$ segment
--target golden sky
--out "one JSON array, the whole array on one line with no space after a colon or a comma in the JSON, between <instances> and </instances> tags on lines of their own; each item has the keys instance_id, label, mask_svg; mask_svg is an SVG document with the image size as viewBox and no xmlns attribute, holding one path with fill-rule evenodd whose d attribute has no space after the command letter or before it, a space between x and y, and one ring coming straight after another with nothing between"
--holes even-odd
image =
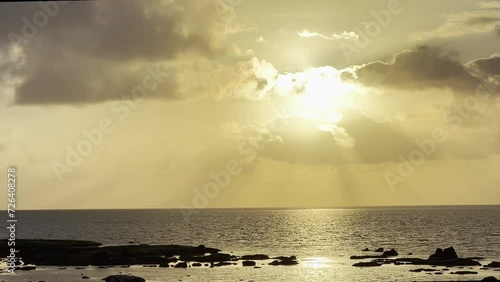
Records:
<instances>
[{"instance_id":1,"label":"golden sky","mask_svg":"<svg viewBox=\"0 0 500 282\"><path fill-rule=\"evenodd\" d=\"M61 4L0 3L0 167L17 166L18 185L17 202L21 209L302 207L468 204L500 204L500 142L500 1L428 0L421 1L395 0L354 1L340 0L203 0L125 1L111 0ZM0 193L0 200L6 200L6 193Z\"/></svg>"}]
</instances>

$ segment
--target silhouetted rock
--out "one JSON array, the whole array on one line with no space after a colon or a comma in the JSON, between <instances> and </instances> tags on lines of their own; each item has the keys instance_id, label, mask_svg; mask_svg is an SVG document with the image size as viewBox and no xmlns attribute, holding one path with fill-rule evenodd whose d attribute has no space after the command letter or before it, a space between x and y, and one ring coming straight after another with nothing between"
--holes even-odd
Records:
<instances>
[{"instance_id":1,"label":"silhouetted rock","mask_svg":"<svg viewBox=\"0 0 500 282\"><path fill-rule=\"evenodd\" d=\"M478 274L478 272L472 271L458 271L454 272L451 272L451 274L461 275L465 275Z\"/></svg>"},{"instance_id":2,"label":"silhouetted rock","mask_svg":"<svg viewBox=\"0 0 500 282\"><path fill-rule=\"evenodd\" d=\"M384 257L398 256L398 254L396 250L394 249L389 250L391 251L384 251L382 255Z\"/></svg>"},{"instance_id":3,"label":"silhouetted rock","mask_svg":"<svg viewBox=\"0 0 500 282\"><path fill-rule=\"evenodd\" d=\"M359 262L352 265L355 267L372 267L381 266L382 264L383 263L379 263L375 261L372 261L368 262Z\"/></svg>"},{"instance_id":4,"label":"silhouetted rock","mask_svg":"<svg viewBox=\"0 0 500 282\"><path fill-rule=\"evenodd\" d=\"M436 249L435 253L430 256L429 259L430 260L447 260L458 259L458 256L454 248L452 247L450 247L443 250L440 248Z\"/></svg>"},{"instance_id":5,"label":"silhouetted rock","mask_svg":"<svg viewBox=\"0 0 500 282\"><path fill-rule=\"evenodd\" d=\"M384 248L379 248L374 251L375 252L384 252Z\"/></svg>"},{"instance_id":6,"label":"silhouetted rock","mask_svg":"<svg viewBox=\"0 0 500 282\"><path fill-rule=\"evenodd\" d=\"M418 272L416 273L423 272L436 272L439 270L435 269L430 269L421 268L417 269L409 270L411 272Z\"/></svg>"},{"instance_id":7,"label":"silhouetted rock","mask_svg":"<svg viewBox=\"0 0 500 282\"><path fill-rule=\"evenodd\" d=\"M489 263L491 264L485 265L485 267L492 268L500 268L500 262L492 261L494 262Z\"/></svg>"},{"instance_id":8,"label":"silhouetted rock","mask_svg":"<svg viewBox=\"0 0 500 282\"><path fill-rule=\"evenodd\" d=\"M242 264L244 266L255 266L256 264L256 262L254 261L243 261Z\"/></svg>"},{"instance_id":9,"label":"silhouetted rock","mask_svg":"<svg viewBox=\"0 0 500 282\"><path fill-rule=\"evenodd\" d=\"M271 265L275 266L280 265L294 265L298 264L298 263L295 256L286 257L280 256L281 257L276 257L275 260L268 264Z\"/></svg>"},{"instance_id":10,"label":"silhouetted rock","mask_svg":"<svg viewBox=\"0 0 500 282\"><path fill-rule=\"evenodd\" d=\"M21 267L15 267L15 270L26 271L34 270L37 268L34 266L23 266Z\"/></svg>"},{"instance_id":11,"label":"silhouetted rock","mask_svg":"<svg viewBox=\"0 0 500 282\"><path fill-rule=\"evenodd\" d=\"M86 276L82 276L82 279L90 279L90 277Z\"/></svg>"},{"instance_id":12,"label":"silhouetted rock","mask_svg":"<svg viewBox=\"0 0 500 282\"><path fill-rule=\"evenodd\" d=\"M371 251L367 248L366 248L362 250L364 252Z\"/></svg>"},{"instance_id":13,"label":"silhouetted rock","mask_svg":"<svg viewBox=\"0 0 500 282\"><path fill-rule=\"evenodd\" d=\"M201 263L195 262L194 264L193 262L191 266L194 267L200 267L203 265Z\"/></svg>"},{"instance_id":14,"label":"silhouetted rock","mask_svg":"<svg viewBox=\"0 0 500 282\"><path fill-rule=\"evenodd\" d=\"M396 250L394 249L392 249L388 251L384 251L383 254L379 255L366 255L356 256L352 256L349 258L355 260L364 259L381 259L390 257L394 256L398 256L398 254Z\"/></svg>"},{"instance_id":15,"label":"silhouetted rock","mask_svg":"<svg viewBox=\"0 0 500 282\"><path fill-rule=\"evenodd\" d=\"M112 275L102 279L103 280L107 282L145 282L146 280L140 277L125 275Z\"/></svg>"},{"instance_id":16,"label":"silhouetted rock","mask_svg":"<svg viewBox=\"0 0 500 282\"><path fill-rule=\"evenodd\" d=\"M240 258L243 260L264 260L269 259L269 256L262 254L257 254L253 255L244 255Z\"/></svg>"},{"instance_id":17,"label":"silhouetted rock","mask_svg":"<svg viewBox=\"0 0 500 282\"><path fill-rule=\"evenodd\" d=\"M214 266L217 267L232 265L232 263L227 261L220 261L222 262L215 263Z\"/></svg>"},{"instance_id":18,"label":"silhouetted rock","mask_svg":"<svg viewBox=\"0 0 500 282\"><path fill-rule=\"evenodd\" d=\"M173 266L176 268L187 268L188 266L189 265L185 262L179 262Z\"/></svg>"},{"instance_id":19,"label":"silhouetted rock","mask_svg":"<svg viewBox=\"0 0 500 282\"><path fill-rule=\"evenodd\" d=\"M480 281L498 281L495 277L491 276L489 276L484 278Z\"/></svg>"}]
</instances>

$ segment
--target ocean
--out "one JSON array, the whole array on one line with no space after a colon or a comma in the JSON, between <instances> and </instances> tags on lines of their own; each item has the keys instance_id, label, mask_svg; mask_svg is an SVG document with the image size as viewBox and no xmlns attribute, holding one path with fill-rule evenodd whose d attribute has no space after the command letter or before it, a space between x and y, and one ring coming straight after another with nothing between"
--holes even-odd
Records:
<instances>
[{"instance_id":1,"label":"ocean","mask_svg":"<svg viewBox=\"0 0 500 282\"><path fill-rule=\"evenodd\" d=\"M360 268L351 266L355 261L348 259L352 255L362 255L361 249L394 248L403 256L427 258L437 248L454 247L460 257L484 257L483 264L492 261L500 261L500 206L448 206L444 207L410 207L331 209L223 209L203 210L192 214L188 219L180 210L72 210L50 211L18 211L17 238L42 239L73 239L97 241L107 245L129 244L133 242L147 244L175 244L214 247L235 255L258 254L296 256L300 263L296 266L272 266L264 265L258 269L233 266L213 268L190 268L186 269L133 267L125 269L110 268L102 269L91 267L82 270L45 267L33 271L19 272L14 276L4 273L0 274L0 281L82 281L81 274L86 275L97 281L110 274L124 273L143 277L149 281L440 281L479 279L487 276L495 276L500 279L500 271L473 269L480 274L464 275L454 275L447 272L441 275L433 275L408 271L419 267L386 265L380 267ZM1 231L2 239L7 237L7 231L4 227Z\"/></svg>"}]
</instances>

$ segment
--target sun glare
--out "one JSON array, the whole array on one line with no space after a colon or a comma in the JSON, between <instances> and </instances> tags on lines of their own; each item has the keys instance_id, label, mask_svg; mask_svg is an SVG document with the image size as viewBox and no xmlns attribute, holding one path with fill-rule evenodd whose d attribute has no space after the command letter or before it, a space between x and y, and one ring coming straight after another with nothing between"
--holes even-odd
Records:
<instances>
[{"instance_id":1,"label":"sun glare","mask_svg":"<svg viewBox=\"0 0 500 282\"><path fill-rule=\"evenodd\" d=\"M293 111L298 115L311 120L319 121L323 121L327 120L331 122L339 118L338 109L347 106L352 106L353 94L359 90L358 86L354 84L344 82L340 77L340 72L332 67L322 67L320 68L312 68L306 71L287 76L277 83L281 83L280 87L289 93L295 91L292 104Z\"/></svg>"}]
</instances>

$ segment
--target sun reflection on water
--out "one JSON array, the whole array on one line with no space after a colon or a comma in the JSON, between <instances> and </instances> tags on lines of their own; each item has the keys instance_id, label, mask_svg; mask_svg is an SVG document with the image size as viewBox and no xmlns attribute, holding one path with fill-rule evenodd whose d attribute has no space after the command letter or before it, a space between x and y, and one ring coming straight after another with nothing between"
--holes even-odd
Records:
<instances>
[{"instance_id":1,"label":"sun reflection on water","mask_svg":"<svg viewBox=\"0 0 500 282\"><path fill-rule=\"evenodd\" d=\"M333 261L327 258L321 257L309 257L311 258L306 258L301 260L301 262L305 267L312 268L321 268L330 267L333 262Z\"/></svg>"}]
</instances>

